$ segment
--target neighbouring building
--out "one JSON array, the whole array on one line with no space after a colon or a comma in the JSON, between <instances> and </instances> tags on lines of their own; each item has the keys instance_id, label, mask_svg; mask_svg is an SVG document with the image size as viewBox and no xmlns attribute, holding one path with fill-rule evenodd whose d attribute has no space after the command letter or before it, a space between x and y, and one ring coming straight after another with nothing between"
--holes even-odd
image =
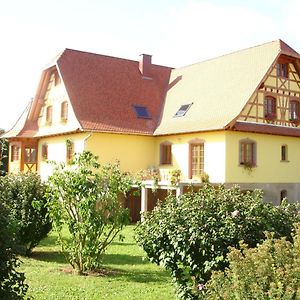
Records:
<instances>
[{"instance_id":1,"label":"neighbouring building","mask_svg":"<svg viewBox=\"0 0 300 300\"><path fill-rule=\"evenodd\" d=\"M157 168L163 181L168 179L170 170L180 169L182 184L197 183L204 174L208 174L211 183L239 184L243 190L263 189L265 200L277 204L285 197L292 201L300 201L300 55L280 39L275 41L177 69L152 64L150 55L142 54L140 62L130 60L66 49L43 71L35 96L13 128L4 135L9 141L9 172L35 170L45 179L52 173L52 167L46 160L68 161L74 153L89 150L98 155L101 163L120 159L122 169L134 173L144 169Z\"/></svg>"}]
</instances>

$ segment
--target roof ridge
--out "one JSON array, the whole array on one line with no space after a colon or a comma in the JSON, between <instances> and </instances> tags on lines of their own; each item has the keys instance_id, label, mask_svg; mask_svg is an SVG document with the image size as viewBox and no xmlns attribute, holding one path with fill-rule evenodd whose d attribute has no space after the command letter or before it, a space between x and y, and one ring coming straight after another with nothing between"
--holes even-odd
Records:
<instances>
[{"instance_id":1,"label":"roof ridge","mask_svg":"<svg viewBox=\"0 0 300 300\"><path fill-rule=\"evenodd\" d=\"M277 42L279 45L280 48L280 39L276 39L278 40L272 40L274 41L267 42L253 46L252 46L238 50L237 50L230 52L214 57L206 59L205 60L194 63L184 66L175 69L177 70L182 69L196 65L206 62L219 59L223 57L233 55L237 53L238 53L251 49L261 47L265 45L270 44ZM290 47L291 49L297 53L297 52ZM285 44L289 47L286 43L282 41Z\"/></svg>"},{"instance_id":2,"label":"roof ridge","mask_svg":"<svg viewBox=\"0 0 300 300\"><path fill-rule=\"evenodd\" d=\"M74 49L70 48L65 48L65 50L61 52L61 54L57 59L57 61L61 58L64 53L68 51L77 52L90 55L100 56L105 58L109 58L113 59L126 61L131 62L140 63L138 62L140 61L131 59L120 57L119 57L111 55L103 54L92 52L81 50ZM168 68L174 68L169 66L154 64L152 63L152 66Z\"/></svg>"}]
</instances>

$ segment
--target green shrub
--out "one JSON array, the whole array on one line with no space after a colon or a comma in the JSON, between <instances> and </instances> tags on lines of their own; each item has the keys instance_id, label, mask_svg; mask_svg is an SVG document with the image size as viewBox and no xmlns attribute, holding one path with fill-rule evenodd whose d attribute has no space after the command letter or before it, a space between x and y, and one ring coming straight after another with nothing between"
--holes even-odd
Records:
<instances>
[{"instance_id":1,"label":"green shrub","mask_svg":"<svg viewBox=\"0 0 300 300\"><path fill-rule=\"evenodd\" d=\"M49 219L47 216L47 210L46 205L47 201L46 196L46 185L42 183L39 176L34 173L21 173L17 174L10 174L0 178L0 201L9 209L11 221L16 225L16 233L19 246L19 252L22 254L30 255L31 251L48 233L51 229L51 224Z\"/></svg>"},{"instance_id":2,"label":"green shrub","mask_svg":"<svg viewBox=\"0 0 300 300\"><path fill-rule=\"evenodd\" d=\"M129 217L128 210L124 208L119 198L120 193L125 193L131 188L131 180L128 175L121 172L118 163L100 166L95 156L90 152L84 152L79 155L75 155L74 159L70 162L70 166L66 167L62 164L56 167L54 174L49 179L49 202L50 214L53 221L54 228L58 233L63 252L66 253L66 258L72 266L79 274L83 274L87 271L94 270L101 268L102 257L105 251L108 246L120 232L124 225L129 223ZM62 233L62 228L65 224L71 234L71 239L64 237Z\"/></svg>"},{"instance_id":3,"label":"green shrub","mask_svg":"<svg viewBox=\"0 0 300 300\"><path fill-rule=\"evenodd\" d=\"M136 238L138 243L145 251L151 261L164 266L171 271L172 277L178 292L178 296L184 299L198 299L197 286L204 284L210 277L213 270L223 270L228 264L227 256L229 246L238 246L240 240L244 240L250 247L254 247L265 238L264 231L273 231L275 237L287 236L290 240L293 223L299 219L296 205L292 205L284 202L278 207L262 202L262 196L259 191L243 194L238 187L227 189L223 186L217 187L207 184L196 193L183 194L178 200L175 196L169 196L166 201L158 205L153 211L146 214L144 220L136 229Z\"/></svg>"},{"instance_id":4,"label":"green shrub","mask_svg":"<svg viewBox=\"0 0 300 300\"><path fill-rule=\"evenodd\" d=\"M222 299L225 300L243 299L247 300L258 299L278 300L283 299L300 299L300 224L298 224L293 243L286 240L286 238L274 239L273 235L268 232L267 238L263 243L256 248L249 249L244 243L239 244L241 249L231 248L228 255L229 267L223 272L214 272L211 279L203 290L202 295L208 300Z\"/></svg>"},{"instance_id":5,"label":"green shrub","mask_svg":"<svg viewBox=\"0 0 300 300\"><path fill-rule=\"evenodd\" d=\"M14 232L11 227L8 217L8 212L0 201L0 299L23 299L23 297L26 293L28 286L24 283L25 277L23 273L17 271L17 267L19 266L19 261L16 256L15 249L15 245Z\"/></svg>"}]
</instances>

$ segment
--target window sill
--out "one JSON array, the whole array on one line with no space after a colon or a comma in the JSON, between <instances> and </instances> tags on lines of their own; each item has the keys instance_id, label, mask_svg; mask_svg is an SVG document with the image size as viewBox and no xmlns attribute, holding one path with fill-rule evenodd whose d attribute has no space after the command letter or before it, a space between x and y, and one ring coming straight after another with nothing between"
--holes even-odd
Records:
<instances>
[{"instance_id":1,"label":"window sill","mask_svg":"<svg viewBox=\"0 0 300 300\"><path fill-rule=\"evenodd\" d=\"M291 162L288 160L280 160L280 162L287 163Z\"/></svg>"},{"instance_id":2,"label":"window sill","mask_svg":"<svg viewBox=\"0 0 300 300\"><path fill-rule=\"evenodd\" d=\"M161 163L160 162L159 167L173 167L173 164L172 163L168 164L170 163Z\"/></svg>"}]
</instances>

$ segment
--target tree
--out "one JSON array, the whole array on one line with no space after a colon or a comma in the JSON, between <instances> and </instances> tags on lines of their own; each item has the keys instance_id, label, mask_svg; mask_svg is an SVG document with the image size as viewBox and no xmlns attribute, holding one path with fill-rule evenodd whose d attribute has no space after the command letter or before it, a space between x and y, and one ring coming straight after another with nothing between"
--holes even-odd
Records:
<instances>
[{"instance_id":1,"label":"tree","mask_svg":"<svg viewBox=\"0 0 300 300\"><path fill-rule=\"evenodd\" d=\"M33 248L45 237L51 229L51 223L47 214L47 209L46 205L47 201L46 196L46 185L41 182L40 176L34 173L20 173L18 174L11 174L1 177L0 178L0 202L2 202L9 211L10 219L15 225L16 236L19 247L18 248L20 253L29 256Z\"/></svg>"},{"instance_id":2,"label":"tree","mask_svg":"<svg viewBox=\"0 0 300 300\"><path fill-rule=\"evenodd\" d=\"M4 130L0 129L0 176L6 174L8 169L8 143L5 139L1 138L1 136L4 132Z\"/></svg>"},{"instance_id":3,"label":"tree","mask_svg":"<svg viewBox=\"0 0 300 300\"><path fill-rule=\"evenodd\" d=\"M244 240L250 247L254 247L265 238L264 231L273 231L275 237L287 236L290 240L294 222L300 219L296 205L289 204L285 201L278 207L262 202L262 195L259 191L243 194L238 187L227 189L223 186L216 187L207 183L196 193L183 194L178 200L175 196L169 196L165 202L159 204L153 211L146 214L143 221L136 229L136 239L138 243L145 251L151 261L164 266L170 270L179 296L183 299L199 299L197 287L207 283L213 270L224 270L228 265L227 255L229 246L238 247L240 240Z\"/></svg>"},{"instance_id":4,"label":"tree","mask_svg":"<svg viewBox=\"0 0 300 300\"><path fill-rule=\"evenodd\" d=\"M19 261L16 255L15 248L15 236L14 231L8 218L8 212L0 201L0 299L22 299L26 293L28 288L27 284L24 283L25 278L24 273L19 272L17 268L19 265Z\"/></svg>"},{"instance_id":5,"label":"tree","mask_svg":"<svg viewBox=\"0 0 300 300\"><path fill-rule=\"evenodd\" d=\"M284 299L300 299L300 224L297 223L296 232L293 238L293 242L287 241L286 238L275 239L271 233L266 233L267 239L261 244L254 248L250 248L241 241L239 249L231 247L228 256L229 265L224 272L214 272L211 279L200 292L206 299L221 299L226 300L243 299L247 300L258 299L267 299L271 300Z\"/></svg>"},{"instance_id":6,"label":"tree","mask_svg":"<svg viewBox=\"0 0 300 300\"><path fill-rule=\"evenodd\" d=\"M129 175L121 172L119 162L113 164L103 165L98 164L97 157L90 152L86 151L81 154L76 154L67 167L63 164L57 165L53 174L49 179L49 184L48 203L50 211L50 215L53 221L54 228L58 233L60 243L68 261L79 275L91 270L96 270L100 268L102 257L106 249L109 245L120 232L124 225L129 222L129 217L128 210L124 208L119 196L122 193L126 193L130 188L132 183ZM66 226L71 236L71 239L64 237L62 231Z\"/></svg>"}]
</instances>

